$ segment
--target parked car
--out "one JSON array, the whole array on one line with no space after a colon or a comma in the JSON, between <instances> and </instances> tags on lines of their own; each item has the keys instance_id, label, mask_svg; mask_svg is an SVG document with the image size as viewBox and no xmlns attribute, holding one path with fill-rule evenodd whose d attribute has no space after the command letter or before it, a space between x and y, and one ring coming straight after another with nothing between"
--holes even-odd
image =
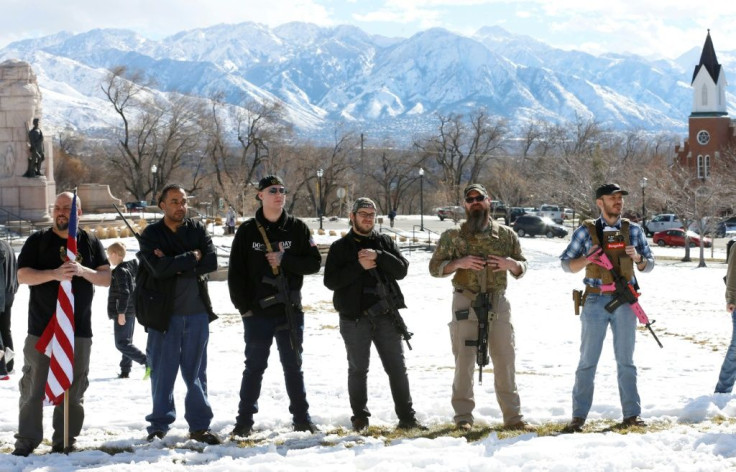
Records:
<instances>
[{"instance_id":1,"label":"parked car","mask_svg":"<svg viewBox=\"0 0 736 472\"><path fill-rule=\"evenodd\" d=\"M517 233L521 237L528 235L533 237L537 235L545 235L549 238L558 237L562 238L568 234L568 231L561 225L548 218L544 218L536 215L525 214L518 217L513 224L512 227Z\"/></svg>"},{"instance_id":2,"label":"parked car","mask_svg":"<svg viewBox=\"0 0 736 472\"><path fill-rule=\"evenodd\" d=\"M651 237L655 233L670 229L682 228L682 224L676 214L659 214L656 215L644 225L645 234Z\"/></svg>"},{"instance_id":3,"label":"parked car","mask_svg":"<svg viewBox=\"0 0 736 472\"><path fill-rule=\"evenodd\" d=\"M685 238L686 232L682 229L670 229L668 230L658 232L653 235L653 243L659 246L685 246ZM687 231L687 235L689 238L689 247L695 247L700 246L700 238L698 234L691 231ZM708 237L703 237L703 243L705 247L711 247L713 241Z\"/></svg>"},{"instance_id":4,"label":"parked car","mask_svg":"<svg viewBox=\"0 0 736 472\"><path fill-rule=\"evenodd\" d=\"M542 217L546 217L552 219L555 223L562 224L564 219L564 210L561 206L546 204L542 204L536 214L536 215Z\"/></svg>"},{"instance_id":5,"label":"parked car","mask_svg":"<svg viewBox=\"0 0 736 472\"><path fill-rule=\"evenodd\" d=\"M500 201L496 200L491 200L490 209L491 215L493 219L503 218L507 225L509 222L508 211L506 205Z\"/></svg>"},{"instance_id":6,"label":"parked car","mask_svg":"<svg viewBox=\"0 0 736 472\"><path fill-rule=\"evenodd\" d=\"M450 219L454 221L458 221L465 218L466 215L464 207L460 206L445 206L437 209L437 215L442 222L446 218Z\"/></svg>"},{"instance_id":7,"label":"parked car","mask_svg":"<svg viewBox=\"0 0 736 472\"><path fill-rule=\"evenodd\" d=\"M147 205L147 202L143 201L135 201L131 202L126 202L125 204L126 208L129 213L134 212L144 212Z\"/></svg>"},{"instance_id":8,"label":"parked car","mask_svg":"<svg viewBox=\"0 0 736 472\"><path fill-rule=\"evenodd\" d=\"M518 217L527 213L526 209L521 207L511 207L508 212L509 223L512 224L515 222Z\"/></svg>"}]
</instances>

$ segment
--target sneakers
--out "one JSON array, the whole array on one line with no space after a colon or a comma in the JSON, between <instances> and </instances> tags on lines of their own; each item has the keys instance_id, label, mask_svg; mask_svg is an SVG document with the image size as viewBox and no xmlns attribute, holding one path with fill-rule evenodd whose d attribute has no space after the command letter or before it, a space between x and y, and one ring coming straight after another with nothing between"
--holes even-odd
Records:
<instances>
[{"instance_id":1,"label":"sneakers","mask_svg":"<svg viewBox=\"0 0 736 472\"><path fill-rule=\"evenodd\" d=\"M623 427L633 427L631 426L639 427L643 427L647 426L646 422L642 420L639 416L632 416L624 419L622 423Z\"/></svg>"},{"instance_id":2,"label":"sneakers","mask_svg":"<svg viewBox=\"0 0 736 472\"><path fill-rule=\"evenodd\" d=\"M294 423L293 426L294 431L301 432L307 432L314 433L320 431L316 425L310 421L302 422Z\"/></svg>"},{"instance_id":3,"label":"sneakers","mask_svg":"<svg viewBox=\"0 0 736 472\"><path fill-rule=\"evenodd\" d=\"M189 438L196 441L205 443L211 445L216 445L221 444L221 440L209 430L200 430L198 431L193 431L189 433Z\"/></svg>"},{"instance_id":4,"label":"sneakers","mask_svg":"<svg viewBox=\"0 0 736 472\"><path fill-rule=\"evenodd\" d=\"M157 439L162 439L166 436L166 432L162 431L154 431L148 435L146 440L149 442L155 441L153 440Z\"/></svg>"},{"instance_id":5,"label":"sneakers","mask_svg":"<svg viewBox=\"0 0 736 472\"><path fill-rule=\"evenodd\" d=\"M464 431L467 432L471 430L473 426L472 423L466 420L462 420L456 423L456 430Z\"/></svg>"},{"instance_id":6,"label":"sneakers","mask_svg":"<svg viewBox=\"0 0 736 472\"><path fill-rule=\"evenodd\" d=\"M129 372L122 372L118 374L117 378L120 379L125 379L129 378Z\"/></svg>"},{"instance_id":7,"label":"sneakers","mask_svg":"<svg viewBox=\"0 0 736 472\"><path fill-rule=\"evenodd\" d=\"M230 435L233 437L247 437L251 435L253 431L252 429L252 425L242 424L236 424Z\"/></svg>"},{"instance_id":8,"label":"sneakers","mask_svg":"<svg viewBox=\"0 0 736 472\"><path fill-rule=\"evenodd\" d=\"M147 366L146 367L145 372L143 378L143 380L146 380L150 378L151 372L151 368Z\"/></svg>"},{"instance_id":9,"label":"sneakers","mask_svg":"<svg viewBox=\"0 0 736 472\"><path fill-rule=\"evenodd\" d=\"M504 425L504 430L518 431L531 432L536 431L536 427L529 424L522 420L513 423Z\"/></svg>"},{"instance_id":10,"label":"sneakers","mask_svg":"<svg viewBox=\"0 0 736 472\"><path fill-rule=\"evenodd\" d=\"M417 422L416 418L410 418L412 419L400 420L397 426L397 429L404 430L417 429L423 431L429 430L424 426Z\"/></svg>"},{"instance_id":11,"label":"sneakers","mask_svg":"<svg viewBox=\"0 0 736 472\"><path fill-rule=\"evenodd\" d=\"M571 433L575 433L582 432L584 423L586 419L578 417L573 417L570 423L563 428L563 432Z\"/></svg>"},{"instance_id":12,"label":"sneakers","mask_svg":"<svg viewBox=\"0 0 736 472\"><path fill-rule=\"evenodd\" d=\"M351 420L352 425L352 429L357 432L361 431L368 428L369 426L369 421L368 417L353 417Z\"/></svg>"}]
</instances>

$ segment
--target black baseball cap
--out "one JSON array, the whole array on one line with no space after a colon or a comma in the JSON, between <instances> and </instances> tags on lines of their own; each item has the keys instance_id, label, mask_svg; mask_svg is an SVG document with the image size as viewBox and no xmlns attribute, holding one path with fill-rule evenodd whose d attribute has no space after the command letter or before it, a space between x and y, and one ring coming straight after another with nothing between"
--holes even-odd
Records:
<instances>
[{"instance_id":1,"label":"black baseball cap","mask_svg":"<svg viewBox=\"0 0 736 472\"><path fill-rule=\"evenodd\" d=\"M622 189L618 184L614 183L610 183L599 186L596 192L596 200L606 195L611 195L616 193L620 193L623 195L628 195L628 192Z\"/></svg>"},{"instance_id":2,"label":"black baseball cap","mask_svg":"<svg viewBox=\"0 0 736 472\"><path fill-rule=\"evenodd\" d=\"M269 175L262 178L259 182L257 189L259 191L261 191L268 187L275 185L280 185L285 186L284 181L279 176L273 175Z\"/></svg>"}]
</instances>

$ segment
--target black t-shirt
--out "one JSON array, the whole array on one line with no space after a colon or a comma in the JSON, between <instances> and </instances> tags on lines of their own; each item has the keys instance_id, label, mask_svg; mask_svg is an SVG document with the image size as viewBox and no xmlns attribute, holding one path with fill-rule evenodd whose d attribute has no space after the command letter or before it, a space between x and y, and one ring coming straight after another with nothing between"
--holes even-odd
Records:
<instances>
[{"instance_id":1,"label":"black t-shirt","mask_svg":"<svg viewBox=\"0 0 736 472\"><path fill-rule=\"evenodd\" d=\"M22 248L18 260L18 268L26 267L38 270L49 270L57 268L63 264L62 256L66 255L66 239L59 237L51 228L32 234ZM28 334L40 337L55 312L60 282L50 281L30 287L30 297L28 315ZM92 337L91 320L91 306L94 293L94 285L81 277L73 277L72 282L72 291L74 295L75 315L75 336L87 338ZM83 266L94 269L109 264L105 251L99 239L80 230L77 236L78 260Z\"/></svg>"}]
</instances>

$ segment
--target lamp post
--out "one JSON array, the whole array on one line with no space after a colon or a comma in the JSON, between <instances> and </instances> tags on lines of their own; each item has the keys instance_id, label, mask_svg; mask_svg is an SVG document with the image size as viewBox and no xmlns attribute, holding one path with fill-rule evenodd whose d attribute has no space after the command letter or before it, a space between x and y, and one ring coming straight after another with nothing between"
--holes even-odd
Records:
<instances>
[{"instance_id":1,"label":"lamp post","mask_svg":"<svg viewBox=\"0 0 736 472\"><path fill-rule=\"evenodd\" d=\"M645 194L645 189L648 183L648 179L646 177L642 177L639 183L641 188L642 196L642 227L644 228L646 224L646 217Z\"/></svg>"},{"instance_id":2,"label":"lamp post","mask_svg":"<svg viewBox=\"0 0 736 472\"><path fill-rule=\"evenodd\" d=\"M156 195L157 175L157 171L158 169L156 165L157 164L152 164L151 169L153 183L152 190L151 205L156 205L156 199L155 201Z\"/></svg>"},{"instance_id":3,"label":"lamp post","mask_svg":"<svg viewBox=\"0 0 736 472\"><path fill-rule=\"evenodd\" d=\"M424 169L420 167L419 171L420 183L420 230L424 232L423 221L423 181Z\"/></svg>"},{"instance_id":4,"label":"lamp post","mask_svg":"<svg viewBox=\"0 0 736 472\"><path fill-rule=\"evenodd\" d=\"M317 170L317 176L319 180L318 184L319 204L318 208L319 220L319 225L320 223L319 229L322 230L323 228L322 205L322 179L324 172L321 168Z\"/></svg>"}]
</instances>

